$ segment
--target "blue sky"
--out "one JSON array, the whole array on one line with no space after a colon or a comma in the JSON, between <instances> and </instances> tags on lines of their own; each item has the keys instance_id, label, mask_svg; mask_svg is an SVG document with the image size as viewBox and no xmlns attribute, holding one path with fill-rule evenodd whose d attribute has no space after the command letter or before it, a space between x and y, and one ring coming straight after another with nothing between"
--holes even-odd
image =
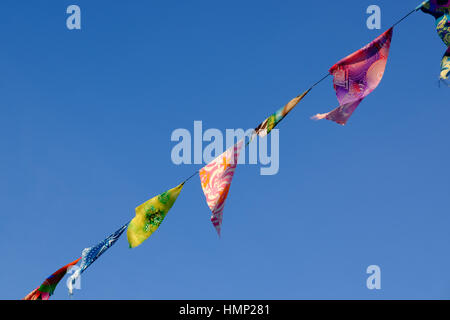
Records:
<instances>
[{"instance_id":1,"label":"blue sky","mask_svg":"<svg viewBox=\"0 0 450 320\"><path fill-rule=\"evenodd\" d=\"M193 120L203 120L203 128L250 128L322 77L335 62L372 40L421 1L415 0L393 1L132 1L21 1L5 0L0 3L1 37L0 197L1 209L0 239L2 299L20 299L60 267L80 256L82 249L97 243L134 216L135 206L178 184L201 165L174 165L169 155L174 144L169 137L176 128L193 129ZM364 100L345 127L324 120L316 122L309 119L314 114L331 110L337 102L330 78L318 85L280 125L280 172L274 176L259 176L259 165L238 166L225 209L221 240L217 238L197 176L188 183L158 231L138 248L129 250L125 235L82 275L82 290L74 292L77 299L450 299L450 219L448 204L450 190L449 89L437 87L440 59L446 49L434 28L434 18L417 12L395 29L387 68L380 86ZM82 31L69 31L65 25L67 5L76 3L82 9ZM374 3L382 9L382 30L367 30L365 10ZM381 291L366 289L366 268L373 264L381 266ZM68 299L64 279L52 299Z\"/></svg>"}]
</instances>

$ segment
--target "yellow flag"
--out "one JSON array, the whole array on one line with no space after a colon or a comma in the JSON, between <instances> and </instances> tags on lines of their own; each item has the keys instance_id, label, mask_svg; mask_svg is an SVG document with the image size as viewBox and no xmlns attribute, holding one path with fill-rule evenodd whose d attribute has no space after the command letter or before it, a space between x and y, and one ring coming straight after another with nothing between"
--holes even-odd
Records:
<instances>
[{"instance_id":1,"label":"yellow flag","mask_svg":"<svg viewBox=\"0 0 450 320\"><path fill-rule=\"evenodd\" d=\"M176 200L183 187L184 182L176 187L165 192L147 201L136 208L136 215L129 224L127 232L127 236L130 248L138 247L143 242L157 229Z\"/></svg>"}]
</instances>

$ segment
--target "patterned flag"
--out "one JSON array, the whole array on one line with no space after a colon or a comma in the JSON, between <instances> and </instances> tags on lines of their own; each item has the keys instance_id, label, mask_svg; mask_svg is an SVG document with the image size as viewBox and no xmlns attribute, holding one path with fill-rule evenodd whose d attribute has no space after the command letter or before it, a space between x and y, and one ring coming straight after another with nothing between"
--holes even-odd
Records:
<instances>
[{"instance_id":1,"label":"patterned flag","mask_svg":"<svg viewBox=\"0 0 450 320\"><path fill-rule=\"evenodd\" d=\"M318 120L324 118L340 124L345 125L348 120L363 99L375 89L381 81L384 73L388 57L393 32L393 28L391 28L363 48L343 59L336 64L329 70L330 74L334 76L334 86L340 106L329 113L322 114L318 114L312 118Z\"/></svg>"},{"instance_id":2,"label":"patterned flag","mask_svg":"<svg viewBox=\"0 0 450 320\"><path fill-rule=\"evenodd\" d=\"M81 258L76 260L59 269L45 280L40 287L34 290L23 299L26 300L48 300L51 295L53 295L57 285L67 272L68 269L73 266L79 262Z\"/></svg>"},{"instance_id":3,"label":"patterned flag","mask_svg":"<svg viewBox=\"0 0 450 320\"><path fill-rule=\"evenodd\" d=\"M159 227L166 215L173 205L182 189L185 182L174 188L167 191L149 200L136 208L136 215L129 224L127 232L127 236L130 248L138 247L143 242Z\"/></svg>"},{"instance_id":4,"label":"patterned flag","mask_svg":"<svg viewBox=\"0 0 450 320\"><path fill-rule=\"evenodd\" d=\"M269 134L272 129L296 106L306 95L311 90L309 89L300 95L296 97L289 102L284 106L270 116L257 127L256 127L252 136L251 141L257 135L264 137Z\"/></svg>"},{"instance_id":5,"label":"patterned flag","mask_svg":"<svg viewBox=\"0 0 450 320\"><path fill-rule=\"evenodd\" d=\"M211 221L220 237L224 205L227 197L239 155L244 140L243 139L228 149L221 155L200 170L199 172L202 188L206 197L207 203L212 212Z\"/></svg>"},{"instance_id":6,"label":"patterned flag","mask_svg":"<svg viewBox=\"0 0 450 320\"><path fill-rule=\"evenodd\" d=\"M127 223L115 232L105 239L96 245L88 248L85 248L82 252L80 268L75 271L73 275L71 275L68 284L69 294L73 294L73 286L82 273L95 261L108 249L118 240L129 224Z\"/></svg>"},{"instance_id":7,"label":"patterned flag","mask_svg":"<svg viewBox=\"0 0 450 320\"><path fill-rule=\"evenodd\" d=\"M424 12L430 14L436 19L436 29L438 34L443 41L447 47L447 50L443 57L441 62L441 66L440 79L444 81L449 79L450 74L450 0L430 0L424 2L419 8Z\"/></svg>"},{"instance_id":8,"label":"patterned flag","mask_svg":"<svg viewBox=\"0 0 450 320\"><path fill-rule=\"evenodd\" d=\"M449 77L450 75L450 46L449 46L442 60L441 65L441 70L440 79L445 82Z\"/></svg>"}]
</instances>

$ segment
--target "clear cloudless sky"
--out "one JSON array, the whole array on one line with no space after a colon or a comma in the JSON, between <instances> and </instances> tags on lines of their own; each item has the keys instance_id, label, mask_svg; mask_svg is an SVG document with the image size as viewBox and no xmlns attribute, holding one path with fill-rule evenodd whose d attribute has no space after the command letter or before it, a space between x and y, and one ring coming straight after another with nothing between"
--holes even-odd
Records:
<instances>
[{"instance_id":1,"label":"clear cloudless sky","mask_svg":"<svg viewBox=\"0 0 450 320\"><path fill-rule=\"evenodd\" d=\"M0 4L1 41L0 60L0 253L0 299L21 299L57 269L79 257L83 248L98 243L134 216L134 207L179 183L202 165L174 165L171 160L171 132L179 127L193 131L193 120L202 120L204 129L250 128L322 77L335 62L365 45L417 5L421 0L259 1L86 1L31 1L3 0ZM431 16L417 12L395 28L387 69L379 87L363 101L345 128L330 121L312 121L309 116L335 108L337 102L330 78L318 85L280 125L280 173L261 177L258 165L239 165L226 203L221 240L214 230L198 177L189 181L159 229L137 249L129 249L125 235L82 275L82 290L75 290L75 299L450 299L450 146L450 89L437 86L440 61L445 49ZM71 31L66 28L66 9L72 3L82 7L82 31ZM368 30L366 8L373 3L381 6L382 30ZM366 268L373 264L381 266L381 290L366 289ZM69 299L64 278L51 299Z\"/></svg>"}]
</instances>

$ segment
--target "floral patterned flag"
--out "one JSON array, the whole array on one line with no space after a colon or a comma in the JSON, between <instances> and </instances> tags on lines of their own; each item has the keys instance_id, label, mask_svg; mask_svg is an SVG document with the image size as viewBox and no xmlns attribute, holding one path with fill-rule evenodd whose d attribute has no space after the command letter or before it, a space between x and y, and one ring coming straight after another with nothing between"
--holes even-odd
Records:
<instances>
[{"instance_id":1,"label":"floral patterned flag","mask_svg":"<svg viewBox=\"0 0 450 320\"><path fill-rule=\"evenodd\" d=\"M443 41L447 47L447 50L443 57L441 62L441 66L440 79L443 81L448 80L450 73L450 0L430 0L424 2L419 8L424 12L430 14L436 19L436 26L437 32L440 37Z\"/></svg>"},{"instance_id":2,"label":"floral patterned flag","mask_svg":"<svg viewBox=\"0 0 450 320\"><path fill-rule=\"evenodd\" d=\"M340 106L329 113L322 114L318 114L312 118L316 120L323 119L328 119L344 126L352 114L364 98L374 90L380 83L384 73L388 57L393 31L393 27L388 30L366 46L338 62L329 70L330 74L334 76L334 86Z\"/></svg>"},{"instance_id":3,"label":"floral patterned flag","mask_svg":"<svg viewBox=\"0 0 450 320\"><path fill-rule=\"evenodd\" d=\"M69 294L72 295L73 293L73 286L82 273L94 262L108 249L115 244L127 227L128 222L115 232L105 239L96 245L88 248L85 248L82 252L80 268L75 271L70 277L68 284Z\"/></svg>"},{"instance_id":4,"label":"floral patterned flag","mask_svg":"<svg viewBox=\"0 0 450 320\"><path fill-rule=\"evenodd\" d=\"M272 129L296 106L308 93L310 89L300 95L296 97L289 102L284 106L270 116L257 127L255 128L253 133L251 137L251 141L257 135L264 137L269 134Z\"/></svg>"},{"instance_id":5,"label":"floral patterned flag","mask_svg":"<svg viewBox=\"0 0 450 320\"><path fill-rule=\"evenodd\" d=\"M201 185L205 195L207 203L212 212L211 221L220 237L224 205L227 197L237 163L240 151L243 145L243 139L237 143L200 170L199 172L201 183Z\"/></svg>"},{"instance_id":6,"label":"floral patterned flag","mask_svg":"<svg viewBox=\"0 0 450 320\"><path fill-rule=\"evenodd\" d=\"M173 205L182 189L185 182L174 188L167 191L149 200L136 208L136 216L130 221L127 232L127 236L130 248L138 247L143 242L159 227L166 215Z\"/></svg>"},{"instance_id":7,"label":"floral patterned flag","mask_svg":"<svg viewBox=\"0 0 450 320\"><path fill-rule=\"evenodd\" d=\"M54 273L45 280L39 288L37 288L27 295L23 300L48 300L51 295L53 295L57 285L67 272L68 269L73 266L79 262L81 258L79 258L72 262L61 268Z\"/></svg>"}]
</instances>

